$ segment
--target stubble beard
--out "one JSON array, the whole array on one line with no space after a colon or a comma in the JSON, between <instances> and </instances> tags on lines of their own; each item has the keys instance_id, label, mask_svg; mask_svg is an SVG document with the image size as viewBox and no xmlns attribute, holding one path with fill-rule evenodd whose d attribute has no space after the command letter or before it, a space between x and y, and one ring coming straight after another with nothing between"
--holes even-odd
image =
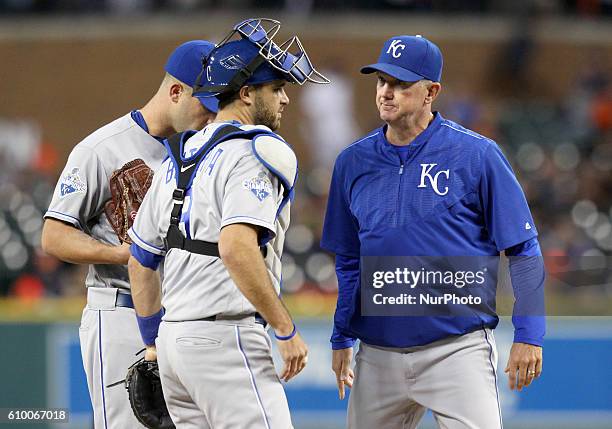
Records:
<instances>
[{"instance_id":1,"label":"stubble beard","mask_svg":"<svg viewBox=\"0 0 612 429\"><path fill-rule=\"evenodd\" d=\"M266 105L261 96L257 95L256 94L254 102L255 111L254 116L254 123L257 125L262 125L266 126L273 131L277 131L280 127L280 121L277 116L277 113L273 111L270 107Z\"/></svg>"}]
</instances>

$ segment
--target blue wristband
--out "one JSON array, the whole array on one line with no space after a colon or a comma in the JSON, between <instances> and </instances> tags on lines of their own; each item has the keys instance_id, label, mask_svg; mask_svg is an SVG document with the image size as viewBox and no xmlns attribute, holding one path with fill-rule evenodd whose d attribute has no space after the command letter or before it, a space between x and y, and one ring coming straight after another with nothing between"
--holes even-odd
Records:
<instances>
[{"instance_id":1,"label":"blue wristband","mask_svg":"<svg viewBox=\"0 0 612 429\"><path fill-rule=\"evenodd\" d=\"M293 330L290 335L284 336L280 336L275 333L275 335L274 333L276 339L282 341L286 341L291 339L296 335L297 331L295 323L293 323Z\"/></svg>"},{"instance_id":2,"label":"blue wristband","mask_svg":"<svg viewBox=\"0 0 612 429\"><path fill-rule=\"evenodd\" d=\"M155 340L158 334L159 327L162 318L165 312L163 308L156 313L150 316L145 317L137 316L138 325L140 330L141 336L145 345L150 346L155 344Z\"/></svg>"}]
</instances>

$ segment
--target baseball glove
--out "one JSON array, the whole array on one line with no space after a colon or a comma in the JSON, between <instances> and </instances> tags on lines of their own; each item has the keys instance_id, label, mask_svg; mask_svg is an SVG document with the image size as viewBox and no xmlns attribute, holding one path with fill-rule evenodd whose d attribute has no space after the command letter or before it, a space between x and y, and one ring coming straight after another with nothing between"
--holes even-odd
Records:
<instances>
[{"instance_id":1,"label":"baseball glove","mask_svg":"<svg viewBox=\"0 0 612 429\"><path fill-rule=\"evenodd\" d=\"M127 163L122 167L111 175L110 182L111 199L106 202L104 209L107 217L111 225L121 242L132 243L127 233L133 222L146 193L151 185L153 176L153 171L146 165L142 159L136 159Z\"/></svg>"},{"instance_id":2,"label":"baseball glove","mask_svg":"<svg viewBox=\"0 0 612 429\"><path fill-rule=\"evenodd\" d=\"M125 386L128 392L130 404L135 415L139 422L149 429L174 429L175 427L171 419L166 405L164 399L159 373L158 365L156 361L145 361L144 358L134 363L129 369L125 381Z\"/></svg>"}]
</instances>

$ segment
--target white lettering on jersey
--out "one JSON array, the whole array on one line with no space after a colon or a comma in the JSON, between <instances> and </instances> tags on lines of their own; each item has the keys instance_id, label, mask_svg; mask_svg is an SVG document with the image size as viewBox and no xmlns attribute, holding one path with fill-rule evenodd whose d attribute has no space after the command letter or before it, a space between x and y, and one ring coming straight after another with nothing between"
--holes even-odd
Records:
<instances>
[{"instance_id":1,"label":"white lettering on jersey","mask_svg":"<svg viewBox=\"0 0 612 429\"><path fill-rule=\"evenodd\" d=\"M405 44L401 44L402 41L400 39L396 39L391 42L391 43L386 53L388 54L391 53L394 58L398 58L401 56L402 52L397 52L398 49L404 50L406 46ZM392 53L390 52L393 51Z\"/></svg>"},{"instance_id":2,"label":"white lettering on jersey","mask_svg":"<svg viewBox=\"0 0 612 429\"><path fill-rule=\"evenodd\" d=\"M525 228L526 230L530 230L532 228L529 222L526 222L525 224Z\"/></svg>"},{"instance_id":3,"label":"white lettering on jersey","mask_svg":"<svg viewBox=\"0 0 612 429\"><path fill-rule=\"evenodd\" d=\"M435 193L441 196L447 195L448 191L448 186L444 186L444 192L440 192L438 187L438 183L439 175L443 174L448 181L450 177L450 170L444 170L438 171L433 177L430 173L433 168L439 164L420 164L422 168L421 175L421 179L420 183L416 188L427 188L425 181L426 177L428 179Z\"/></svg>"},{"instance_id":4,"label":"white lettering on jersey","mask_svg":"<svg viewBox=\"0 0 612 429\"><path fill-rule=\"evenodd\" d=\"M64 175L60 184L60 197L64 197L67 195L74 193L86 193L87 187L85 182L80 178L79 171L79 167L74 167L70 172Z\"/></svg>"}]
</instances>

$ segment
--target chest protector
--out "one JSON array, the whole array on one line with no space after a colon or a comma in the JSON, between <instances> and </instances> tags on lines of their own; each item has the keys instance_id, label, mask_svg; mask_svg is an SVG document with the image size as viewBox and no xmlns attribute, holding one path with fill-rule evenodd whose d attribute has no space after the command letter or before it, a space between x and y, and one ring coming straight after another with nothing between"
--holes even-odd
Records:
<instances>
[{"instance_id":1,"label":"chest protector","mask_svg":"<svg viewBox=\"0 0 612 429\"><path fill-rule=\"evenodd\" d=\"M219 144L230 139L250 139L253 152L256 158L278 178L283 187L283 198L276 214L277 218L287 202L293 199L295 182L297 178L297 160L291 148L275 134L270 131L262 129L243 130L233 125L227 124L218 128L207 142L194 154L187 158L183 157L183 151L184 143L198 131L189 131L176 134L163 141L175 169L176 188L173 192L173 207L171 212L170 223L164 242L165 250L168 251L173 248L185 250L194 253L211 256L219 257L218 243L196 240L185 237L179 228L185 196L192 184L201 163L210 152ZM265 258L265 246L261 246L262 252Z\"/></svg>"}]
</instances>

